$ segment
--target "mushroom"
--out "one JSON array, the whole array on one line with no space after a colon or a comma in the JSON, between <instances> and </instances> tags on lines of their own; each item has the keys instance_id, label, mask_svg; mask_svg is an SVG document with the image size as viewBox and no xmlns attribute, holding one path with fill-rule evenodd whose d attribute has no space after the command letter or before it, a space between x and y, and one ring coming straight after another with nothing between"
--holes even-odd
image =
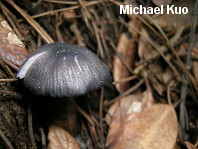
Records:
<instances>
[{"instance_id":1,"label":"mushroom","mask_svg":"<svg viewBox=\"0 0 198 149\"><path fill-rule=\"evenodd\" d=\"M34 94L44 96L57 97L61 98L75 96L79 96L88 93L88 92L99 88L110 80L110 70L103 61L99 59L99 57L85 47L81 47L64 43L57 42L57 43L48 44L40 47L28 59L24 61L22 65L21 65L17 74L17 78L24 79L24 83L26 87L30 89Z\"/></svg>"},{"instance_id":2,"label":"mushroom","mask_svg":"<svg viewBox=\"0 0 198 149\"><path fill-rule=\"evenodd\" d=\"M79 96L88 93L88 92L99 88L107 83L110 79L110 70L103 61L99 59L99 57L85 47L81 47L58 42L42 46L35 51L28 59L24 61L22 65L21 65L17 74L17 78L24 79L23 81L26 87L35 94L37 95L56 98L63 98L68 97ZM69 100L66 102L61 102L61 103L49 100L43 101L42 99L36 107L36 111L39 117L41 117L41 123L45 123L47 122L50 124L56 125L66 129L71 135L76 135L78 123L77 122L77 109L75 105L75 101ZM31 121L28 122L29 129L32 129ZM58 122L60 121L64 123L57 123L53 120L53 116ZM42 106L47 105L49 106ZM59 110L61 113L60 115Z\"/></svg>"}]
</instances>

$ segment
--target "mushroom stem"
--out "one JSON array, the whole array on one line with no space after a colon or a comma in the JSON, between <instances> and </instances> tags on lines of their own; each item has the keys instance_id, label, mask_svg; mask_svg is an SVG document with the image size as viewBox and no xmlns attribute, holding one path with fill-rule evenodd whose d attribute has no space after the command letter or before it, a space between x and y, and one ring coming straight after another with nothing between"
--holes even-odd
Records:
<instances>
[{"instance_id":1,"label":"mushroom stem","mask_svg":"<svg viewBox=\"0 0 198 149\"><path fill-rule=\"evenodd\" d=\"M38 120L41 126L45 128L47 126L51 125L55 125L65 129L68 132L72 135L74 136L77 135L78 131L78 127L77 110L75 106L71 100L76 100L74 99L68 98L67 100L59 99L58 98L55 100L48 97L44 98L45 97L38 97L43 99L38 99L36 102L34 99L34 106L33 108L37 114Z\"/></svg>"}]
</instances>

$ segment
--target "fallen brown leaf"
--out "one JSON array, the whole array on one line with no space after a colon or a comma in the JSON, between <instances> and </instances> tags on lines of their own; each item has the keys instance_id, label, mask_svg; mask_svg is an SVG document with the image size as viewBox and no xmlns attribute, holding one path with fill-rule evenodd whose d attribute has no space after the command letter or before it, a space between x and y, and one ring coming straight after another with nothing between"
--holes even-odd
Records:
<instances>
[{"instance_id":1,"label":"fallen brown leaf","mask_svg":"<svg viewBox=\"0 0 198 149\"><path fill-rule=\"evenodd\" d=\"M173 149L175 145L178 130L177 129L177 119L175 111L173 107L168 105L162 104L157 104L147 108L140 113L132 113L126 115L122 121L120 128L117 128L117 133L114 139L112 143L107 142L108 146L109 149L163 149Z\"/></svg>"},{"instance_id":2,"label":"fallen brown leaf","mask_svg":"<svg viewBox=\"0 0 198 149\"><path fill-rule=\"evenodd\" d=\"M130 34L131 33L122 33L120 36L118 43L117 50L118 53L114 56L113 65L113 75L114 81L118 81L125 78L129 76L129 72L124 64L125 63L130 67L132 67L133 63L132 55L134 54L134 45L135 47L134 41ZM128 82L123 82L125 83L119 83L115 85L116 89L121 93L125 91L128 87ZM119 57L121 56L122 58Z\"/></svg>"},{"instance_id":3,"label":"fallen brown leaf","mask_svg":"<svg viewBox=\"0 0 198 149\"><path fill-rule=\"evenodd\" d=\"M80 147L77 141L66 131L62 128L55 126L51 126L49 127L48 140L49 140L48 149L80 149Z\"/></svg>"},{"instance_id":4,"label":"fallen brown leaf","mask_svg":"<svg viewBox=\"0 0 198 149\"><path fill-rule=\"evenodd\" d=\"M105 118L107 123L109 124L111 123L113 118L118 119L116 118L117 116L119 120L121 115L124 116L126 113L131 104L135 101L140 101L142 98L142 92L138 92L140 91L137 92L121 98L110 107Z\"/></svg>"},{"instance_id":5,"label":"fallen brown leaf","mask_svg":"<svg viewBox=\"0 0 198 149\"><path fill-rule=\"evenodd\" d=\"M142 98L142 93L140 92L136 92L138 93L135 93L131 95L126 96L121 98L110 107L105 118L106 121L108 125L110 125L109 133L111 130L111 126L112 128L114 124L119 125L122 121L127 112L127 111L131 105L132 105L134 101L140 101ZM115 129L112 129L112 131L115 131Z\"/></svg>"}]
</instances>

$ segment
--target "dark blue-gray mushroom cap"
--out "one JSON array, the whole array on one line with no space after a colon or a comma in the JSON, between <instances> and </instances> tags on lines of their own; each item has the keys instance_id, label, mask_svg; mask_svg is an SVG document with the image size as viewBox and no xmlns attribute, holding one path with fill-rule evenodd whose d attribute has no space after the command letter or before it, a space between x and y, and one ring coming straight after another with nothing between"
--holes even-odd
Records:
<instances>
[{"instance_id":1,"label":"dark blue-gray mushroom cap","mask_svg":"<svg viewBox=\"0 0 198 149\"><path fill-rule=\"evenodd\" d=\"M64 97L79 96L87 93L91 91L99 88L107 83L111 78L109 69L103 61L99 59L99 57L85 47L81 47L57 42L59 43L55 43L44 45L39 48L21 65L19 70L17 74L17 78L23 79L25 86L31 90L34 93L38 95L56 97Z\"/></svg>"}]
</instances>

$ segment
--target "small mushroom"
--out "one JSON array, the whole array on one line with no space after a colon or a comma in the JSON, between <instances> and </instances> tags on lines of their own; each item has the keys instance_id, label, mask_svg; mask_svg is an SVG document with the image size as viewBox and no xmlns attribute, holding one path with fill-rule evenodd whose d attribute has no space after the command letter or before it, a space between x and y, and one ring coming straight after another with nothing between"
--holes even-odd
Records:
<instances>
[{"instance_id":1,"label":"small mushroom","mask_svg":"<svg viewBox=\"0 0 198 149\"><path fill-rule=\"evenodd\" d=\"M17 78L24 79L24 83L26 87L30 89L34 94L45 96L58 97L62 98L64 97L79 96L85 94L90 91L100 88L102 86L110 80L110 70L103 61L99 59L99 57L85 47L81 47L58 42L59 43L55 43L44 45L37 49L35 53L34 53L21 65L19 70L17 74Z\"/></svg>"}]
</instances>

